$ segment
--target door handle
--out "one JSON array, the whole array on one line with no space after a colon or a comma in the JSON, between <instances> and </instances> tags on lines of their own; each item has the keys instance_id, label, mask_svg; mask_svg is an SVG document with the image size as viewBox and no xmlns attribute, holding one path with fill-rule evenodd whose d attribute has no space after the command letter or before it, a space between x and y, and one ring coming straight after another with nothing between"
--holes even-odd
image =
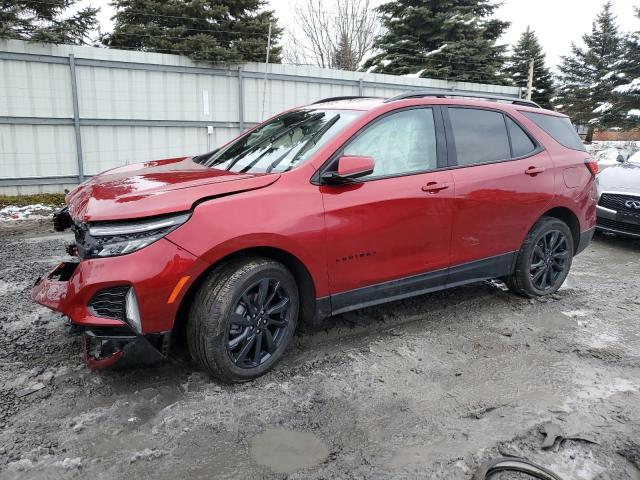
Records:
<instances>
[{"instance_id":1,"label":"door handle","mask_svg":"<svg viewBox=\"0 0 640 480\"><path fill-rule=\"evenodd\" d=\"M544 172L544 168L540 167L530 166L530 167L526 169L524 173L527 175L529 175L533 176L541 173Z\"/></svg>"},{"instance_id":2,"label":"door handle","mask_svg":"<svg viewBox=\"0 0 640 480\"><path fill-rule=\"evenodd\" d=\"M449 184L446 182L438 183L440 182L430 182L423 186L422 187L422 191L430 193L436 193L442 190L449 188Z\"/></svg>"}]
</instances>

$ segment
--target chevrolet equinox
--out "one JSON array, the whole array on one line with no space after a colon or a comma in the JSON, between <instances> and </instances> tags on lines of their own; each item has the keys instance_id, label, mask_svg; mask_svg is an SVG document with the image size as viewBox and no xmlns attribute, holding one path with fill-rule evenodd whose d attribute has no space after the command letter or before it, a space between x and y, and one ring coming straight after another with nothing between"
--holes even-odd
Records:
<instances>
[{"instance_id":1,"label":"chevrolet equinox","mask_svg":"<svg viewBox=\"0 0 640 480\"><path fill-rule=\"evenodd\" d=\"M243 382L262 375L282 357L298 325L351 310L488 279L501 278L514 293L530 297L552 294L563 284L575 256L591 242L596 218L595 161L589 157L568 118L526 100L445 92L412 92L387 99L356 97L331 98L275 116L214 151L198 156L159 160L119 167L95 176L66 195L66 206L53 217L56 230L72 229L76 240L67 250L77 261L62 263L38 280L31 293L34 301L67 315L73 330L82 334L86 361L93 368L167 357L173 333L183 331L193 361L223 382Z\"/></svg>"}]
</instances>

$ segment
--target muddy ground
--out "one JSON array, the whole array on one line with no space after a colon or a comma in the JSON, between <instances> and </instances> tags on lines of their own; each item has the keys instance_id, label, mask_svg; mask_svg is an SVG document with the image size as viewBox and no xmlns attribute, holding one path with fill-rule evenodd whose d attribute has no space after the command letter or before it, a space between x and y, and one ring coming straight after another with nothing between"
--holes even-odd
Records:
<instances>
[{"instance_id":1,"label":"muddy ground","mask_svg":"<svg viewBox=\"0 0 640 480\"><path fill-rule=\"evenodd\" d=\"M182 349L174 350L172 362L159 367L121 371L89 372L82 363L79 340L65 336L61 316L30 303L29 288L35 278L64 256L63 247L70 237L46 232L41 225L35 229L22 226L16 234L6 227L0 234L0 478L185 479L232 478L332 478L469 479L480 462L502 454L519 455L542 463L567 479L640 479L640 242L599 235L589 249L575 259L573 270L564 287L552 298L525 300L487 282L355 312L328 320L323 330L297 335L294 346L275 370L254 382L239 386L220 386L189 365ZM570 439L543 450L546 423Z\"/></svg>"}]
</instances>

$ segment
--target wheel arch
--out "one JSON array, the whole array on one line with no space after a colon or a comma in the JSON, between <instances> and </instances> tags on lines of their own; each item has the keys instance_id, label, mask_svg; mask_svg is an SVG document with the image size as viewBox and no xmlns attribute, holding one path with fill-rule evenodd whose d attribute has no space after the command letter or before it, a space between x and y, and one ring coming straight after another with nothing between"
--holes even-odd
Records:
<instances>
[{"instance_id":1,"label":"wheel arch","mask_svg":"<svg viewBox=\"0 0 640 480\"><path fill-rule=\"evenodd\" d=\"M214 262L199 275L192 283L182 299L175 318L172 332L179 336L183 334L187 323L189 311L194 297L206 277L214 270L244 258L255 257L269 258L282 264L289 270L294 277L299 288L300 302L300 323L312 323L316 318L316 287L308 268L298 257L287 251L280 248L268 246L258 246L241 249L230 253Z\"/></svg>"},{"instance_id":2,"label":"wheel arch","mask_svg":"<svg viewBox=\"0 0 640 480\"><path fill-rule=\"evenodd\" d=\"M540 218L547 216L548 217L552 217L562 221L568 226L571 231L574 249L573 248L574 254L578 248L580 240L580 223L578 217L570 208L559 206L547 210Z\"/></svg>"}]
</instances>

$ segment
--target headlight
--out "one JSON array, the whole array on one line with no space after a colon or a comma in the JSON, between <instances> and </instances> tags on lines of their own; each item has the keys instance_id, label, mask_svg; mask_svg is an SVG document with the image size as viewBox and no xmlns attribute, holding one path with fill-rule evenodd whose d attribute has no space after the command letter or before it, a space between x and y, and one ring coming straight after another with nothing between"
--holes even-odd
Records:
<instances>
[{"instance_id":1,"label":"headlight","mask_svg":"<svg viewBox=\"0 0 640 480\"><path fill-rule=\"evenodd\" d=\"M81 226L76 228L76 235L78 247L82 258L108 257L127 254L141 249L156 241L187 221L191 213L182 213L175 215L122 222L98 222L90 224L88 228Z\"/></svg>"}]
</instances>

